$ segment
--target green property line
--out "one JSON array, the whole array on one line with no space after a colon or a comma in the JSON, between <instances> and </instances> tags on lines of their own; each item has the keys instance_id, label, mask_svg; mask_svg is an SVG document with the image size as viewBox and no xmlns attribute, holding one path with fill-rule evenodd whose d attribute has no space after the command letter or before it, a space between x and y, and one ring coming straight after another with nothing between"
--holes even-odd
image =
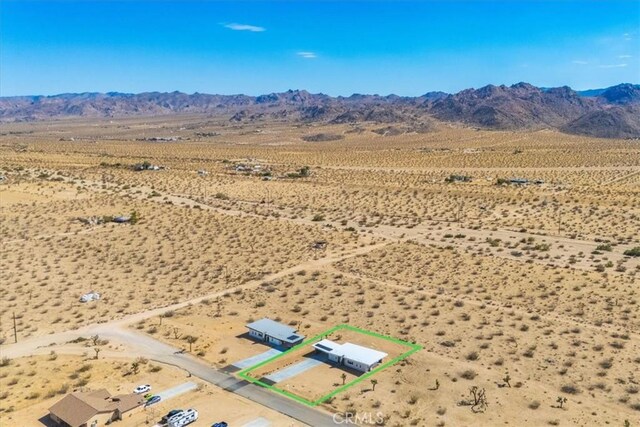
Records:
<instances>
[{"instance_id":1,"label":"green property line","mask_svg":"<svg viewBox=\"0 0 640 427\"><path fill-rule=\"evenodd\" d=\"M266 388L309 406L316 406L330 399L337 394L346 390L385 369L397 363L423 348L423 347L417 344L413 344L399 339L355 327L346 324L342 324L333 327L311 338L304 341L288 350L248 368L238 372L238 376L250 382ZM330 393L314 401L310 401L302 397L290 392L277 387L275 384L267 384L247 374L288 354L312 343L316 342L338 330L348 330L382 339L402 345L410 348L410 350L385 363L370 371L339 387Z\"/></svg>"}]
</instances>

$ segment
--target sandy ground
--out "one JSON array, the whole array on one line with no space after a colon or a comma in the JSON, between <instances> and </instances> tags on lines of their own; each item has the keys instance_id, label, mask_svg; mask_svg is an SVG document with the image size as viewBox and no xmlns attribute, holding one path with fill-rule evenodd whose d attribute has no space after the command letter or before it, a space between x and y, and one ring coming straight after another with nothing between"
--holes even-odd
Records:
<instances>
[{"instance_id":1,"label":"sandy ground","mask_svg":"<svg viewBox=\"0 0 640 427\"><path fill-rule=\"evenodd\" d=\"M0 187L0 281L0 341L13 342L13 314L19 341L115 320L157 308L152 318L143 317L132 327L185 349L187 336L196 337L191 353L219 368L267 349L241 336L248 320L269 317L298 325L306 336L343 322L424 345L425 349L379 375L375 391L367 381L324 405L329 411L382 412L385 425L618 425L638 419L639 326L637 287L640 261L623 253L640 245L640 152L637 141L592 139L549 132L488 132L442 126L437 132L384 137L371 132L372 124L356 131L347 125L326 126L325 131L346 135L340 142L303 143L301 136L319 129L268 123L231 126L192 116L107 121L73 120L40 124L8 124L0 137L0 173L8 178ZM20 379L0 402L1 414L15 416L41 404ZM126 215L135 210L142 220L136 225L106 224L87 226L76 218ZM485 389L489 405L484 413L475 413L465 403L473 386ZM180 142L156 143L136 141L143 132L179 135ZM330 254L338 255L374 244L381 245L357 256L314 263ZM22 377L37 377L49 362L39 362L30 367L21 362ZM165 170L136 172L130 166L147 159ZM235 171L238 164L259 165L272 176ZM543 181L528 185L496 185L497 179L517 178ZM86 305L77 298L91 289L102 293L103 299ZM471 176L471 182L445 183L451 175ZM291 177L304 166L311 168L308 176ZM196 304L166 308L198 297ZM218 137L200 137L201 132L216 132ZM90 386L103 377L92 373ZM49 388L38 385L38 392L44 396ZM556 409L558 396L568 400ZM263 409L247 402L256 414ZM313 249L322 240L327 249ZM12 371L2 381L18 376Z\"/></svg>"},{"instance_id":2,"label":"sandy ground","mask_svg":"<svg viewBox=\"0 0 640 427\"><path fill-rule=\"evenodd\" d=\"M124 418L121 424L129 426L152 425L171 409L180 408L194 408L199 411L200 419L193 426L207 426L214 422L225 420L232 425L242 425L262 416L274 425L295 426L300 424L286 417L264 408L256 407L253 403L188 376L185 372L179 369L150 362L143 363L139 373L125 376L122 375L130 370L130 361L125 359L101 358L59 355L55 356L48 355L23 358L12 360L10 365L2 368L0 388L7 393L2 402L10 407L0 415L0 422L14 425L39 427L43 425L39 420L48 414L48 408L64 396L67 391L107 388L112 394L128 393L139 384L152 384L152 392L161 391L191 381L198 383L198 389L159 403L141 411L135 411ZM46 365L47 376L37 371Z\"/></svg>"}]
</instances>

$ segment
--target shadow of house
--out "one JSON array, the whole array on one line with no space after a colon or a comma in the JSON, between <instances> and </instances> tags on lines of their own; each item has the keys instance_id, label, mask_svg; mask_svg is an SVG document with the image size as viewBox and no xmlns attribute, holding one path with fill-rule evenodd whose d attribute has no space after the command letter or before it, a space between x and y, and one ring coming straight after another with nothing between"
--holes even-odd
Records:
<instances>
[{"instance_id":1,"label":"shadow of house","mask_svg":"<svg viewBox=\"0 0 640 427\"><path fill-rule=\"evenodd\" d=\"M44 416L38 419L38 420L43 426L48 427L58 427L60 424L55 421L51 418L50 414L48 414Z\"/></svg>"},{"instance_id":2,"label":"shadow of house","mask_svg":"<svg viewBox=\"0 0 640 427\"><path fill-rule=\"evenodd\" d=\"M260 346L261 345L283 351L287 350L289 348L282 346L284 345L279 345L266 341L262 339L257 339L252 335L248 332L244 332L235 336L235 338L241 339L245 339L251 342L251 345L256 345Z\"/></svg>"}]
</instances>

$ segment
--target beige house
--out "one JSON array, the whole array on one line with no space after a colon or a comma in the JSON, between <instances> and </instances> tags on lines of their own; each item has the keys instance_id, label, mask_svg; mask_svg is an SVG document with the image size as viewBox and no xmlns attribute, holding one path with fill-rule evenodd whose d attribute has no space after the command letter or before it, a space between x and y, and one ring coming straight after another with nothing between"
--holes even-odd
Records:
<instances>
[{"instance_id":1,"label":"beige house","mask_svg":"<svg viewBox=\"0 0 640 427\"><path fill-rule=\"evenodd\" d=\"M61 426L70 427L92 427L103 426L112 421L118 420L122 419L123 415L137 408L141 408L144 403L144 399L141 395L133 394L117 395L113 396L105 389L101 389L96 391L84 392L75 392L67 395L49 409L50 418Z\"/></svg>"}]
</instances>

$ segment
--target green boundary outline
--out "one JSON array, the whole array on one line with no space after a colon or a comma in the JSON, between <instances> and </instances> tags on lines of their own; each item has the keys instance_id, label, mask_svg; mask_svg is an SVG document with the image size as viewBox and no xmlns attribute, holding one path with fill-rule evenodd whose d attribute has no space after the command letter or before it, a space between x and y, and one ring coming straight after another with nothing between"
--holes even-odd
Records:
<instances>
[{"instance_id":1,"label":"green boundary outline","mask_svg":"<svg viewBox=\"0 0 640 427\"><path fill-rule=\"evenodd\" d=\"M342 324L333 327L283 352L257 364L249 367L236 374L243 379L266 388L309 406L316 406L326 401L336 395L370 377L378 372L391 366L408 357L412 354L424 348L417 344L413 344L399 339L383 335L370 331L358 328L346 324ZM274 385L270 385L248 375L251 372L284 356L302 347L316 342L337 331L345 329L393 342L410 348L410 350L343 385L326 395L321 397L315 401L311 401L285 390L279 388Z\"/></svg>"}]
</instances>

